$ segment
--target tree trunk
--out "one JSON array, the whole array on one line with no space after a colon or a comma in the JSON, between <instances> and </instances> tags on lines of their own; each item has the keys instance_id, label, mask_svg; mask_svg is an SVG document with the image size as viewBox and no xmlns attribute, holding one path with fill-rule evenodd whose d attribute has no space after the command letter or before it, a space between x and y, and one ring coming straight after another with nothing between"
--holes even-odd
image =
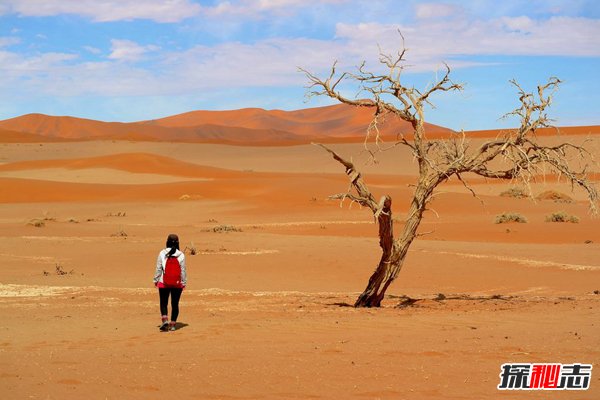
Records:
<instances>
[{"instance_id":1,"label":"tree trunk","mask_svg":"<svg viewBox=\"0 0 600 400\"><path fill-rule=\"evenodd\" d=\"M382 249L382 256L376 269L370 278L367 287L355 302L354 307L379 307L387 289L397 276L401 269L409 248L416 235L427 202L436 184L420 182L416 189L402 235L398 241L393 239L393 223L391 207L391 199L388 195L382 199L384 206L378 217L380 242Z\"/></svg>"}]
</instances>

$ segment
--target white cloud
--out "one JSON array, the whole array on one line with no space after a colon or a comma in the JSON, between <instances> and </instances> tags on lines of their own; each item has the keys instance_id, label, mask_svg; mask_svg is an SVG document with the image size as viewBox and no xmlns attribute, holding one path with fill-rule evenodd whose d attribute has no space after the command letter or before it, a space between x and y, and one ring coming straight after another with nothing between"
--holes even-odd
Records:
<instances>
[{"instance_id":1,"label":"white cloud","mask_svg":"<svg viewBox=\"0 0 600 400\"><path fill-rule=\"evenodd\" d=\"M203 7L203 13L209 16L236 16L257 17L266 14L289 14L299 8L307 8L314 5L304 0L240 0L236 1L220 1L215 5L211 7ZM318 4L341 4L349 0L320 0Z\"/></svg>"},{"instance_id":2,"label":"white cloud","mask_svg":"<svg viewBox=\"0 0 600 400\"><path fill-rule=\"evenodd\" d=\"M422 21L414 25L388 25L375 23L354 25L338 24L336 28L336 36L341 39L352 41L365 47L378 42L385 50L392 51L398 48L401 43L397 32L399 28L406 39L406 45L410 50L408 57L412 60L419 61L434 60L441 61L459 55L526 55L537 56L548 55L571 56L600 56L600 49L597 39L600 35L600 20L586 18L554 17L544 20L533 20L526 17L508 18L504 17L499 19L470 21L465 18L449 21Z\"/></svg>"},{"instance_id":3,"label":"white cloud","mask_svg":"<svg viewBox=\"0 0 600 400\"><path fill-rule=\"evenodd\" d=\"M95 47L91 46L83 46L83 49L89 52L90 53L95 54L97 55L102 53L103 52L99 49Z\"/></svg>"},{"instance_id":4,"label":"white cloud","mask_svg":"<svg viewBox=\"0 0 600 400\"><path fill-rule=\"evenodd\" d=\"M0 48L3 47L11 46L17 44L18 44L22 41L19 38L15 37L0 37Z\"/></svg>"},{"instance_id":5,"label":"white cloud","mask_svg":"<svg viewBox=\"0 0 600 400\"><path fill-rule=\"evenodd\" d=\"M417 18L422 19L427 19L448 17L463 13L463 9L460 7L455 5L442 3L426 3L417 5L415 10Z\"/></svg>"},{"instance_id":6,"label":"white cloud","mask_svg":"<svg viewBox=\"0 0 600 400\"><path fill-rule=\"evenodd\" d=\"M53 16L63 14L74 14L90 18L95 21L100 22L140 19L146 19L164 23L175 22L198 15L201 7L189 0L75 0L3 0L4 4L0 9L0 14L14 13L23 16L31 16L35 17L46 16Z\"/></svg>"},{"instance_id":7,"label":"white cloud","mask_svg":"<svg viewBox=\"0 0 600 400\"><path fill-rule=\"evenodd\" d=\"M140 45L135 42L129 40L125 40L113 39L111 42L111 52L108 58L113 60L126 61L137 61L141 59L145 53L151 51L155 51L159 49L158 47L153 45L143 46Z\"/></svg>"}]
</instances>

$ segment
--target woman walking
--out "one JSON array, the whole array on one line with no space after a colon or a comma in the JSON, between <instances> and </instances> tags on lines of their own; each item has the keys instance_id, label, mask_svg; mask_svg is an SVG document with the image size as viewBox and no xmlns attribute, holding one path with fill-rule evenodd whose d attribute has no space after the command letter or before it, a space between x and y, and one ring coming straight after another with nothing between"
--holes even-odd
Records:
<instances>
[{"instance_id":1,"label":"woman walking","mask_svg":"<svg viewBox=\"0 0 600 400\"><path fill-rule=\"evenodd\" d=\"M161 318L160 331L175 331L179 311L179 302L182 292L186 285L187 279L185 260L185 254L179 250L179 240L178 236L174 234L170 234L167 239L166 244L166 248L160 251L157 259L154 277L154 283L159 291ZM169 323L168 312L169 296L171 299L171 318Z\"/></svg>"}]
</instances>

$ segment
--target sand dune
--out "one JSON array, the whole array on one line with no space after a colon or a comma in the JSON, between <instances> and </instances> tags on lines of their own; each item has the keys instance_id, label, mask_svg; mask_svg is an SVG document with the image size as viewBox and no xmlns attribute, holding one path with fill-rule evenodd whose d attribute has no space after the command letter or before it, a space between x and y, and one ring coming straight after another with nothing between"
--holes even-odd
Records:
<instances>
[{"instance_id":1,"label":"sand dune","mask_svg":"<svg viewBox=\"0 0 600 400\"><path fill-rule=\"evenodd\" d=\"M600 134L600 126L570 126L560 127L553 128L541 128L536 131L536 135L544 137L559 135L570 136L595 135ZM507 133L507 129L496 129L494 130L475 130L466 132L467 136L471 138L489 138L502 137Z\"/></svg>"},{"instance_id":2,"label":"sand dune","mask_svg":"<svg viewBox=\"0 0 600 400\"><path fill-rule=\"evenodd\" d=\"M42 142L54 140L112 140L213 143L268 146L301 144L316 141L328 143L350 143L364 140L372 115L372 110L365 108L357 108L341 104L337 105L292 111L268 110L253 108L225 111L194 111L155 120L128 123L106 122L67 116L51 116L40 114L31 114L0 121L0 142L8 143L19 142ZM393 141L400 133L408 139L413 138L410 124L395 117L389 117L379 123L380 134L389 141ZM425 123L427 138L450 138L456 133L448 128ZM564 127L559 129L562 135L586 135L600 133L600 127L596 126L581 127ZM466 131L467 136L473 138L492 138L504 134L505 130ZM546 128L538 131L538 136L549 136L557 134L556 129Z\"/></svg>"},{"instance_id":3,"label":"sand dune","mask_svg":"<svg viewBox=\"0 0 600 400\"><path fill-rule=\"evenodd\" d=\"M332 137L336 138L353 137L363 137L373 116L373 110L366 108L357 108L342 104L337 105L291 111L254 109L247 109L228 111L195 111L156 120L148 121L148 123L169 127L185 127L196 126L201 123L208 123L226 126L241 126L256 129L265 129L270 128L290 132L299 135L313 137ZM410 124L404 121L391 118L387 123L381 123L382 132L387 135L398 132L405 133L410 132ZM427 131L434 134L451 132L451 130L432 124L426 124Z\"/></svg>"},{"instance_id":4,"label":"sand dune","mask_svg":"<svg viewBox=\"0 0 600 400\"><path fill-rule=\"evenodd\" d=\"M0 128L9 129L13 131L49 138L54 138L74 140L126 140L149 141L209 142L231 143L269 143L276 141L296 143L303 140L292 133L276 130L271 128L263 129L256 129L241 127L227 127L210 124L199 124L193 127L171 128L142 123L128 123L106 122L70 117L57 117L38 114L29 114L24 116L11 119L0 122ZM0 140L14 142L14 134L2 134ZM2 139L6 136L6 140Z\"/></svg>"},{"instance_id":5,"label":"sand dune","mask_svg":"<svg viewBox=\"0 0 600 400\"><path fill-rule=\"evenodd\" d=\"M372 116L372 111L367 109L358 109L343 105L332 106L294 111L247 109L227 111L196 111L156 120L129 123L105 122L66 116L51 116L40 114L30 114L6 120L0 122L0 128L7 130L46 137L76 140L111 139L116 140L137 140L191 142L253 144L271 145L308 143L315 140L324 141L350 141L363 139ZM394 135L400 132L410 132L409 124L403 121L390 121L381 125L384 135ZM427 130L432 134L449 134L451 130L427 123ZM7 142L15 141L13 132L0 135L0 140Z\"/></svg>"},{"instance_id":6,"label":"sand dune","mask_svg":"<svg viewBox=\"0 0 600 400\"><path fill-rule=\"evenodd\" d=\"M54 168L60 168L78 170L93 168L107 168L143 174L158 174L194 178L217 177L226 177L238 176L239 174L232 171L228 171L220 168L200 166L196 164L180 161L173 158L155 154L143 153L122 153L120 154L86 158L22 161L0 165L0 172Z\"/></svg>"},{"instance_id":7,"label":"sand dune","mask_svg":"<svg viewBox=\"0 0 600 400\"><path fill-rule=\"evenodd\" d=\"M36 143L53 142L57 142L61 141L61 138L55 137L44 136L36 134L18 131L7 130L5 129L0 129L0 143Z\"/></svg>"}]
</instances>

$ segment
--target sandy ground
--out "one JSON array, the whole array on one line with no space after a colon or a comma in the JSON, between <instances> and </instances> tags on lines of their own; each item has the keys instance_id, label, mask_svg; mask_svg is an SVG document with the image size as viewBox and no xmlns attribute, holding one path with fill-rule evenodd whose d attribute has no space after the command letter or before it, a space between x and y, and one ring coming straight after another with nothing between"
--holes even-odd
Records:
<instances>
[{"instance_id":1,"label":"sandy ground","mask_svg":"<svg viewBox=\"0 0 600 400\"><path fill-rule=\"evenodd\" d=\"M0 388L5 399L147 398L220 399L350 398L363 399L547 399L600 399L600 373L594 371L588 392L498 392L500 365L507 362L600 363L600 270L600 224L589 216L583 195L552 179L533 185L534 194L553 189L576 199L571 204L499 197L510 184L471 180L484 205L456 181L444 185L422 223L423 236L413 244L398 280L391 287L381 309L355 309L349 306L364 287L379 257L377 230L368 211L327 200L328 195L345 191L348 183L339 166L316 146L243 147L221 145L100 141L96 142L0 144L0 254L4 260L0 276ZM182 297L178 331L159 333L158 297L151 282L156 255L170 232L179 233L183 247L196 248L197 255L188 254L189 284ZM398 233L407 208L416 166L406 154L382 154L379 165L369 165L360 144L341 144L334 147L364 166L365 179L377 195L392 194ZM529 220L524 224L494 224L496 214L517 211ZM556 210L579 216L580 223L547 223L545 217ZM216 226L233 225L238 231L214 232Z\"/></svg>"}]
</instances>

